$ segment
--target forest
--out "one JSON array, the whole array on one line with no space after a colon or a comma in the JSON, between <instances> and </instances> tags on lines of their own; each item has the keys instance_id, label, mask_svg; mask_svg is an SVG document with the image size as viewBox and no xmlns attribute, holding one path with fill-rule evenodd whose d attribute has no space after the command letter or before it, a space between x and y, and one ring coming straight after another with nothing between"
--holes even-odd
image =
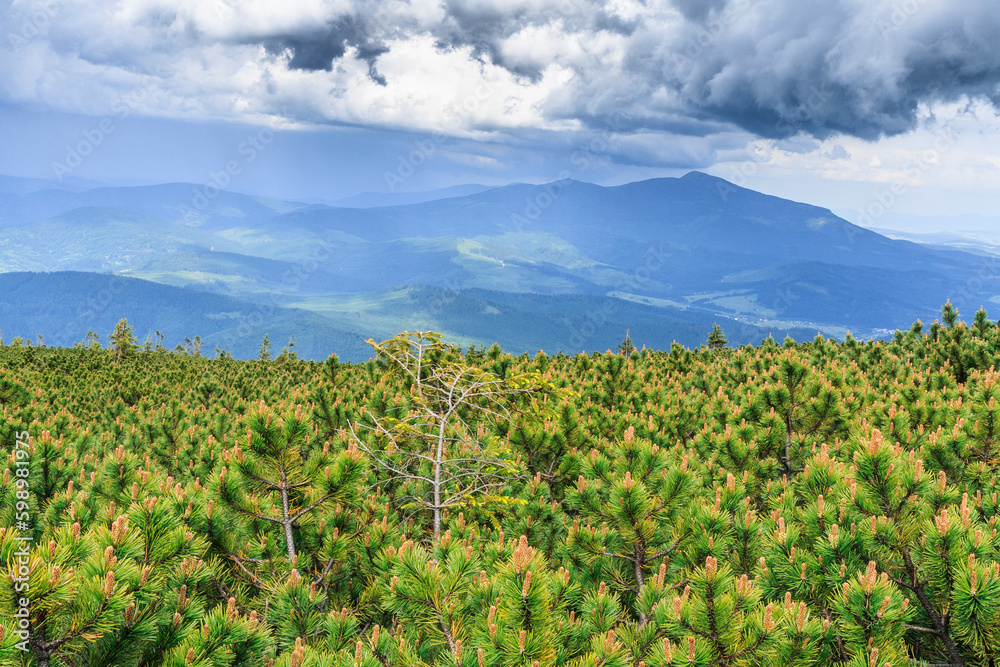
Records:
<instances>
[{"instance_id":1,"label":"forest","mask_svg":"<svg viewBox=\"0 0 1000 667\"><path fill-rule=\"evenodd\" d=\"M1000 460L1000 329L981 308L967 324L949 302L930 327L918 322L887 340L772 340L733 348L718 327L698 349L639 350L629 338L605 353L512 356L498 347L461 349L431 332L408 332L371 345L372 360L359 364L304 361L288 351L250 361L140 348L123 322L107 341L69 348L0 344L0 442L5 456L0 501L0 664L48 667L144 666L379 667L605 667L830 665L858 667L1000 665L1000 551L997 470Z\"/></svg>"}]
</instances>

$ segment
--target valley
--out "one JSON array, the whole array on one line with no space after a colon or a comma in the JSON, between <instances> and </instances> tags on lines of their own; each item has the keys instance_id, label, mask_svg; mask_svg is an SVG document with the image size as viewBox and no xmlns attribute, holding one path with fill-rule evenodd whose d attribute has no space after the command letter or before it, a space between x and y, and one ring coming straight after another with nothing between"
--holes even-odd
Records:
<instances>
[{"instance_id":1,"label":"valley","mask_svg":"<svg viewBox=\"0 0 1000 667\"><path fill-rule=\"evenodd\" d=\"M719 322L737 344L760 342L764 337L881 336L916 319L933 320L941 303L951 298L966 313L1000 295L989 255L889 238L852 224L826 209L756 193L698 171L679 178L661 178L609 188L570 180L541 185L463 186L434 192L377 196L372 193L335 205L275 200L226 191L194 210L195 186L182 184L73 191L49 189L7 178L0 181L0 272L80 272L138 279L137 287L151 283L233 299L258 312L253 329L236 342L235 354L250 356L265 331L305 333L295 323L311 319L338 333L316 339L317 349L301 353L323 357L326 342L354 350L367 337L385 337L404 329L434 329L465 345L501 343L504 348L528 353L612 349L630 329L640 345L700 344L713 324ZM72 344L44 322L22 314L6 322L7 331L28 338L38 334L59 344ZM187 319L188 328L207 340L224 339L224 327L204 313ZM27 311L17 300L37 297L7 293L9 313ZM141 338L154 330L140 327Z\"/></svg>"}]
</instances>

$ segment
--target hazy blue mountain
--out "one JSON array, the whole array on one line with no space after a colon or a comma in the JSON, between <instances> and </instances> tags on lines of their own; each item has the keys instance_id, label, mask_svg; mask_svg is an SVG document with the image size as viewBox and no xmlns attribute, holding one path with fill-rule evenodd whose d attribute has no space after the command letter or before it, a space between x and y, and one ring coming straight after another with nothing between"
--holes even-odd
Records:
<instances>
[{"instance_id":1,"label":"hazy blue mountain","mask_svg":"<svg viewBox=\"0 0 1000 667\"><path fill-rule=\"evenodd\" d=\"M514 185L467 196L412 205L364 210L305 208L272 218L254 232L314 239L333 232L350 233L374 245L416 239L457 239L452 261L467 272L456 277L451 266L441 265L453 285L544 293L624 291L737 315L864 327L894 327L901 320L932 317L945 298L954 298L966 309L978 306L977 301L999 292L995 271L985 271L983 259L969 254L943 251L885 237L845 221L825 209L768 196L696 172L679 179L657 179L610 188L571 181L545 186ZM394 267L406 267L401 259Z\"/></svg>"},{"instance_id":2,"label":"hazy blue mountain","mask_svg":"<svg viewBox=\"0 0 1000 667\"><path fill-rule=\"evenodd\" d=\"M127 318L140 342L156 340L155 331L163 333L163 344L171 349L186 338L200 337L205 343L201 353L212 357L216 345L239 358L257 357L264 334L268 333L274 355L295 335L295 351L301 356L320 360L334 352L356 360L368 359L370 348L364 344L365 335L308 311L284 308L268 302L251 303L220 295L169 286L131 278L80 272L0 274L0 331L8 345L16 336L32 341L41 333L46 345L69 346L85 340L88 330L98 334L104 345L119 318Z\"/></svg>"},{"instance_id":3,"label":"hazy blue mountain","mask_svg":"<svg viewBox=\"0 0 1000 667\"><path fill-rule=\"evenodd\" d=\"M366 192L350 197L328 202L331 206L343 208L370 208L414 204L441 199L473 195L496 187L476 184L465 184L438 189L414 192L394 192L388 193Z\"/></svg>"},{"instance_id":4,"label":"hazy blue mountain","mask_svg":"<svg viewBox=\"0 0 1000 667\"><path fill-rule=\"evenodd\" d=\"M865 215L856 210L839 210L838 214L849 220L890 238L910 240L926 245L961 250L976 254L1000 255L1000 217L969 214L963 215L916 215L890 211L876 218Z\"/></svg>"},{"instance_id":5,"label":"hazy blue mountain","mask_svg":"<svg viewBox=\"0 0 1000 667\"><path fill-rule=\"evenodd\" d=\"M898 243L834 216L829 210L764 195L694 171L681 179L663 178L607 188L571 180L548 186L518 185L496 188L474 195L433 201L414 205L350 211L312 207L273 217L265 227L287 226L315 233L331 228L349 232L371 241L421 237L475 237L527 233L544 233L564 239L594 259L619 265L650 242L665 242L679 248L746 258L748 263L763 266L786 261L819 261L839 264L909 269L915 259L937 263L937 257L914 244Z\"/></svg>"},{"instance_id":6,"label":"hazy blue mountain","mask_svg":"<svg viewBox=\"0 0 1000 667\"><path fill-rule=\"evenodd\" d=\"M66 177L62 181L45 179L16 177L0 174L0 194L24 195L33 192L47 190L64 190L77 192L104 186L102 183L77 177Z\"/></svg>"},{"instance_id":7,"label":"hazy blue mountain","mask_svg":"<svg viewBox=\"0 0 1000 667\"><path fill-rule=\"evenodd\" d=\"M543 185L473 186L421 193L432 200L361 209L273 200L186 184L62 191L9 187L0 207L0 272L71 270L118 274L230 296L242 302L271 302L328 317L346 317L360 337L402 330L414 321L447 331L466 342L490 342L509 326L532 335L511 338L517 350L557 345L565 328L610 300L623 305L618 319L609 319L606 334L618 340L633 318L660 317L665 338L681 340L680 331L721 320L732 328L752 323L765 328L753 332L798 330L838 335L850 328L859 337L907 326L916 318L932 321L947 298L966 314L1000 294L1000 276L989 257L889 238L846 221L823 208L764 195L694 171L681 178L659 178L610 188L569 180ZM422 318L413 296L423 289L461 296L432 318ZM504 312L504 318L473 317L473 301L485 313ZM551 311L546 299L554 297L571 312Z\"/></svg>"},{"instance_id":8,"label":"hazy blue mountain","mask_svg":"<svg viewBox=\"0 0 1000 667\"><path fill-rule=\"evenodd\" d=\"M1000 216L988 216L973 214L951 215L919 215L889 211L877 217L873 217L857 210L847 209L836 209L836 213L845 219L871 229L882 229L922 234L939 233L961 234L978 233L1000 235Z\"/></svg>"},{"instance_id":9,"label":"hazy blue mountain","mask_svg":"<svg viewBox=\"0 0 1000 667\"><path fill-rule=\"evenodd\" d=\"M222 229L252 225L275 215L302 207L306 204L256 197L230 192L202 184L171 183L162 185L127 187L101 187L80 191L43 189L5 197L0 212L0 227L20 225L60 215L77 209L94 207L120 210L165 221L209 229Z\"/></svg>"},{"instance_id":10,"label":"hazy blue mountain","mask_svg":"<svg viewBox=\"0 0 1000 667\"><path fill-rule=\"evenodd\" d=\"M168 256L188 246L234 248L238 246L192 227L170 223L158 218L145 216L115 208L86 207L76 209L45 220L3 229L0 235L4 241L0 246L0 261L4 271L49 271L53 270L128 271L157 258Z\"/></svg>"}]
</instances>

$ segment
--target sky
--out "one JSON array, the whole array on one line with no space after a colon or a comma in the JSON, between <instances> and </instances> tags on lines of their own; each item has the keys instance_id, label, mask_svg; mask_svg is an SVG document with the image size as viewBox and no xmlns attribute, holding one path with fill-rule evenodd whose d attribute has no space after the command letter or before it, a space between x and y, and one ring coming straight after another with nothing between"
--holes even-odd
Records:
<instances>
[{"instance_id":1,"label":"sky","mask_svg":"<svg viewBox=\"0 0 1000 667\"><path fill-rule=\"evenodd\" d=\"M225 182L230 189L295 199L332 200L362 192L414 191L467 183L545 182L567 177L608 185L702 170L759 191L869 216L869 223L890 214L995 216L1000 209L1000 14L991 0L357 0L8 0L0 4L0 173L74 183Z\"/></svg>"}]
</instances>

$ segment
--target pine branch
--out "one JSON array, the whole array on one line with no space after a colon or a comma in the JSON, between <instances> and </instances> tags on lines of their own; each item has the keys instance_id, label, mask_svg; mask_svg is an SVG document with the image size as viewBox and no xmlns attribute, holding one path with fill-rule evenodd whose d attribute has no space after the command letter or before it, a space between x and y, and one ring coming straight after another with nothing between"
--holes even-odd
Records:
<instances>
[{"instance_id":1,"label":"pine branch","mask_svg":"<svg viewBox=\"0 0 1000 667\"><path fill-rule=\"evenodd\" d=\"M318 507L324 502L325 502L331 498L336 494L328 493L313 503L294 514L290 516L288 520L294 524L297 520L309 512Z\"/></svg>"},{"instance_id":2,"label":"pine branch","mask_svg":"<svg viewBox=\"0 0 1000 667\"><path fill-rule=\"evenodd\" d=\"M920 626L912 625L904 623L903 627L908 630L939 635L939 633L937 630Z\"/></svg>"},{"instance_id":3,"label":"pine branch","mask_svg":"<svg viewBox=\"0 0 1000 667\"><path fill-rule=\"evenodd\" d=\"M256 588L262 591L263 585L259 578L246 568L242 561L236 555L229 554L228 558L237 564L237 565L251 580L247 582Z\"/></svg>"}]
</instances>

